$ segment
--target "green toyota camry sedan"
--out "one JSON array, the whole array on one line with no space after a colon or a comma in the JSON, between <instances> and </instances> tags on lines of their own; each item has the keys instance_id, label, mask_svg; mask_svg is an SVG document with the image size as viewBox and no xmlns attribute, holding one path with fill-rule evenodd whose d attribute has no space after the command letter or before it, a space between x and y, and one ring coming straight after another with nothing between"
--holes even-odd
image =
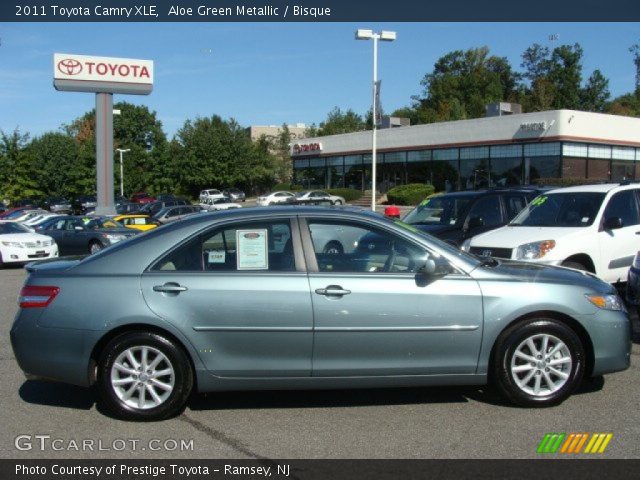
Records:
<instances>
[{"instance_id":1,"label":"green toyota camry sedan","mask_svg":"<svg viewBox=\"0 0 640 480\"><path fill-rule=\"evenodd\" d=\"M568 397L584 378L628 369L631 349L630 321L624 306L613 287L590 274L565 268L474 257L401 222L346 207L288 207L248 208L196 215L116 244L84 259L60 260L30 265L10 336L16 359L28 378L45 378L83 386L96 384L103 403L119 417L134 420L160 420L181 413L190 393L232 390L339 388L494 384L509 401L528 408L555 405Z\"/></svg>"}]
</instances>

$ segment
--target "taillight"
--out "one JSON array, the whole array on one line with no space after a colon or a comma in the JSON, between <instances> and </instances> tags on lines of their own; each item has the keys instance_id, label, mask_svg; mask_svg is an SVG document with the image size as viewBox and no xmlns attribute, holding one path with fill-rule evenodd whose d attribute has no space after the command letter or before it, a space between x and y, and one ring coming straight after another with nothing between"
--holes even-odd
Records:
<instances>
[{"instance_id":1,"label":"taillight","mask_svg":"<svg viewBox=\"0 0 640 480\"><path fill-rule=\"evenodd\" d=\"M47 307L54 299L60 291L60 287L50 286L25 286L21 289L18 301L20 308L40 308Z\"/></svg>"}]
</instances>

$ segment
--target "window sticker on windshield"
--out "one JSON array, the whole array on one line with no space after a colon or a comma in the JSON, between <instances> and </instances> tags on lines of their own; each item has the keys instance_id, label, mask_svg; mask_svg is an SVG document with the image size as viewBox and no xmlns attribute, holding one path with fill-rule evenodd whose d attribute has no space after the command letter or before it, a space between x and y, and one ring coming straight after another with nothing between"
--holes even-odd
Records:
<instances>
[{"instance_id":1,"label":"window sticker on windshield","mask_svg":"<svg viewBox=\"0 0 640 480\"><path fill-rule=\"evenodd\" d=\"M420 203L420 206L425 206L430 202L430 198L428 198L424 200Z\"/></svg>"},{"instance_id":2,"label":"window sticker on windshield","mask_svg":"<svg viewBox=\"0 0 640 480\"><path fill-rule=\"evenodd\" d=\"M539 206L545 203L548 197L546 196L538 196L540 197L536 197L531 203L531 205L535 206Z\"/></svg>"},{"instance_id":3,"label":"window sticker on windshield","mask_svg":"<svg viewBox=\"0 0 640 480\"><path fill-rule=\"evenodd\" d=\"M268 270L268 238L266 229L256 229L254 230L236 230L236 241L237 249L236 256L238 270Z\"/></svg>"},{"instance_id":4,"label":"window sticker on windshield","mask_svg":"<svg viewBox=\"0 0 640 480\"><path fill-rule=\"evenodd\" d=\"M581 222L584 223L588 223L590 219L590 217L582 217Z\"/></svg>"},{"instance_id":5,"label":"window sticker on windshield","mask_svg":"<svg viewBox=\"0 0 640 480\"><path fill-rule=\"evenodd\" d=\"M214 250L208 252L208 263L219 264L224 264L225 262L226 256L226 252L223 250Z\"/></svg>"}]
</instances>

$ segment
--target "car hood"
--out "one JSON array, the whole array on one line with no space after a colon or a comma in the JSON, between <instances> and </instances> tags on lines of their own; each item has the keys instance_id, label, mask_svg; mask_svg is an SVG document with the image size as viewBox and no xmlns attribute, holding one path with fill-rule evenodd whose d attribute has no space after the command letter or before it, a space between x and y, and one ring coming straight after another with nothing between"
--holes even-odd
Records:
<instances>
[{"instance_id":1,"label":"car hood","mask_svg":"<svg viewBox=\"0 0 640 480\"><path fill-rule=\"evenodd\" d=\"M46 241L50 241L51 237L45 235L34 233L30 233L26 232L24 233L6 234L0 235L0 241L13 242L35 242L39 241L41 242Z\"/></svg>"},{"instance_id":2,"label":"car hood","mask_svg":"<svg viewBox=\"0 0 640 480\"><path fill-rule=\"evenodd\" d=\"M616 293L615 287L601 280L591 273L562 267L545 265L536 263L500 260L496 266L478 266L470 273L477 280L513 281L531 283L582 286L586 292L593 291L601 293Z\"/></svg>"},{"instance_id":3,"label":"car hood","mask_svg":"<svg viewBox=\"0 0 640 480\"><path fill-rule=\"evenodd\" d=\"M515 248L521 245L537 241L552 240L558 241L577 236L587 231L590 227L534 227L512 226L504 226L504 227L474 236L471 241L471 247L476 246L500 248Z\"/></svg>"}]
</instances>

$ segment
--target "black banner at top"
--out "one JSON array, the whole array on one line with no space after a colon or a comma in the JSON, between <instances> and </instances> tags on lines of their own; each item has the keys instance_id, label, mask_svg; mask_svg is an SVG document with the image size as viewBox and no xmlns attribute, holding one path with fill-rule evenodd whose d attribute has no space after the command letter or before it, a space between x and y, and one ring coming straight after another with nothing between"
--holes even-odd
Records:
<instances>
[{"instance_id":1,"label":"black banner at top","mask_svg":"<svg viewBox=\"0 0 640 480\"><path fill-rule=\"evenodd\" d=\"M476 0L431 1L405 0L238 0L100 0L3 0L0 4L0 22L289 22L414 21L429 22L453 21L542 22L640 22L640 2L636 0L505 0L480 1Z\"/></svg>"}]
</instances>

